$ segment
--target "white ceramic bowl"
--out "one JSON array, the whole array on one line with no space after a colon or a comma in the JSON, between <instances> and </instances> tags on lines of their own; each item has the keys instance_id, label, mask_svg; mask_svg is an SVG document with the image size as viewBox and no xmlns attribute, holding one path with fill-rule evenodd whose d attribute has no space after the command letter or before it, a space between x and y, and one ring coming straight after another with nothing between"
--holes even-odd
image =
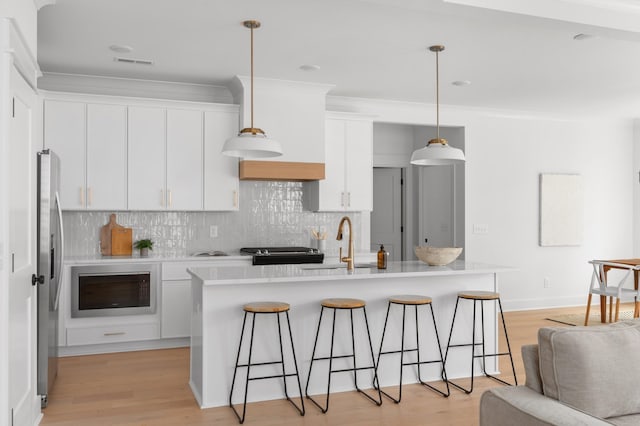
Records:
<instances>
[{"instance_id":1,"label":"white ceramic bowl","mask_svg":"<svg viewBox=\"0 0 640 426\"><path fill-rule=\"evenodd\" d=\"M462 252L463 249L458 247L448 247L442 248L426 246L416 246L414 249L416 255L421 261L433 266L442 266L450 263L457 259Z\"/></svg>"}]
</instances>

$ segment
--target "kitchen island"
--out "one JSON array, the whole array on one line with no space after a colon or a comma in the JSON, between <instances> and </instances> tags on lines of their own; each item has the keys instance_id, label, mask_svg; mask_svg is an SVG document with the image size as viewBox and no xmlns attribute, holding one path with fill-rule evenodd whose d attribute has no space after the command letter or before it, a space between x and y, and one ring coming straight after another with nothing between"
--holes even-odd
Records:
<instances>
[{"instance_id":1,"label":"kitchen island","mask_svg":"<svg viewBox=\"0 0 640 426\"><path fill-rule=\"evenodd\" d=\"M192 277L192 302L190 386L201 408L227 405L244 313L241 305L255 301L282 301L292 305L289 315L303 390L306 384L320 309L320 299L334 297L347 297L363 299L367 302L367 314L374 351L377 356L389 296L400 294L418 294L432 297L439 337L444 350L449 334L457 292L465 290L498 291L498 273L512 271L512 268L460 261L445 266L433 267L418 261L390 262L385 271L368 264L356 264L356 270L349 273L343 265L294 265L193 267L188 270ZM280 359L275 316L262 315L256 323L253 362L264 362ZM422 360L438 358L437 347L428 308L419 308ZM248 402L283 398L282 384L279 379L252 381L249 389ZM470 350L464 348L451 351L447 365L449 378L468 377ZM472 304L460 306L452 344L471 339ZM343 312L337 312L335 354L348 353L351 346L348 316ZM399 358L395 355L387 355L381 359L379 378L383 387L397 384ZM398 307L390 314L384 350L399 349L402 311ZM486 338L487 351L496 350L497 320L495 310L485 308ZM318 394L326 391L327 365L314 369L309 394ZM330 391L337 392L353 389L352 373L333 374ZM329 353L330 321L324 321L318 342L318 354ZM355 313L356 347L367 348L362 316ZM415 321L411 308L408 312L406 335L407 347L414 347ZM434 364L422 367L423 379L428 381L440 379L440 367ZM254 375L281 374L275 366L265 366L252 369ZM410 368L405 368L403 383L415 383L416 377ZM487 361L487 373L497 373L498 366L495 358ZM357 358L360 365L371 362L365 350L362 358ZM371 382L365 379L366 371L358 374L361 385ZM243 349L241 361L247 359ZM239 372L240 384L244 378ZM290 378L293 390L294 378Z\"/></svg>"}]
</instances>

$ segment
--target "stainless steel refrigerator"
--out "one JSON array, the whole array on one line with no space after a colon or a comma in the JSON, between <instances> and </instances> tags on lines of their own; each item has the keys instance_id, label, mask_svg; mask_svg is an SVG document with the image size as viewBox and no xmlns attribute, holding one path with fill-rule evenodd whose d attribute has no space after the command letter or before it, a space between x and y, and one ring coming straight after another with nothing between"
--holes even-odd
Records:
<instances>
[{"instance_id":1,"label":"stainless steel refrigerator","mask_svg":"<svg viewBox=\"0 0 640 426\"><path fill-rule=\"evenodd\" d=\"M42 407L46 407L49 393L52 387L57 374L58 342L58 312L63 269L63 227L60 201L59 197L60 177L60 161L57 155L49 150L44 150L37 155L38 173L37 236L37 274L36 278L38 290L37 313L37 352L38 356L37 365L37 376L38 393L41 397Z\"/></svg>"}]
</instances>

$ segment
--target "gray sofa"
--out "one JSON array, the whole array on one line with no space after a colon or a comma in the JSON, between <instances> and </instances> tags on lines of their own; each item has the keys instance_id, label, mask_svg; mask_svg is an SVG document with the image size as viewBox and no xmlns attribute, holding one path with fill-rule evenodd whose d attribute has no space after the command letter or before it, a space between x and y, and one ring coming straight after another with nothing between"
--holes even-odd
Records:
<instances>
[{"instance_id":1,"label":"gray sofa","mask_svg":"<svg viewBox=\"0 0 640 426\"><path fill-rule=\"evenodd\" d=\"M607 325L583 327L550 327L540 329L538 333L538 345L523 346L522 353L527 381L524 386L492 388L482 395L480 405L480 426L579 425L640 425L640 320L630 320Z\"/></svg>"}]
</instances>

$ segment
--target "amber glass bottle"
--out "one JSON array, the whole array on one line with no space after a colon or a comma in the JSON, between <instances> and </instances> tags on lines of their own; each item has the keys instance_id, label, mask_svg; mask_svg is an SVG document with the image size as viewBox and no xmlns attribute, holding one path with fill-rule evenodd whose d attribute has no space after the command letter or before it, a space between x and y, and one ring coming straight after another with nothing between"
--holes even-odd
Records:
<instances>
[{"instance_id":1,"label":"amber glass bottle","mask_svg":"<svg viewBox=\"0 0 640 426\"><path fill-rule=\"evenodd\" d=\"M381 245L379 250L377 253L377 268L380 269L385 269L387 268L387 264L388 252L384 250L384 246L382 245Z\"/></svg>"}]
</instances>

